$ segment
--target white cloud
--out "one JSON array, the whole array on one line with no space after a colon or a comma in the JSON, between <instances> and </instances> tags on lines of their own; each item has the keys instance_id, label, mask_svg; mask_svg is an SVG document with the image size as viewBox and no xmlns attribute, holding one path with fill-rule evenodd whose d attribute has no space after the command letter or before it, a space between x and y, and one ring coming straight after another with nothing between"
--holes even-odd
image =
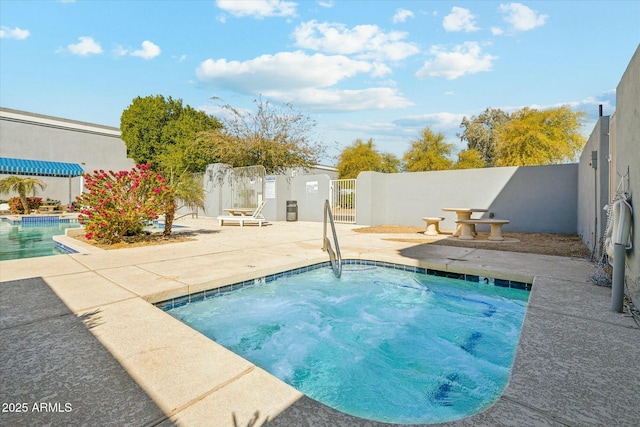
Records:
<instances>
[{"instance_id":1,"label":"white cloud","mask_svg":"<svg viewBox=\"0 0 640 427\"><path fill-rule=\"evenodd\" d=\"M142 42L142 48L138 50L131 52L129 55L143 58L143 59L147 60L151 59L160 55L161 50L158 46L153 43L146 40Z\"/></svg>"},{"instance_id":2,"label":"white cloud","mask_svg":"<svg viewBox=\"0 0 640 427\"><path fill-rule=\"evenodd\" d=\"M475 42L465 42L464 44L456 46L450 51L446 51L443 46L433 46L430 52L435 58L430 61L426 61L421 69L417 71L416 76L419 78L434 77L444 77L449 80L455 79L467 74L473 74L484 71L491 71L493 61L498 58L497 57L482 53L480 45Z\"/></svg>"},{"instance_id":3,"label":"white cloud","mask_svg":"<svg viewBox=\"0 0 640 427\"><path fill-rule=\"evenodd\" d=\"M80 42L76 44L71 44L67 46L67 51L73 54L82 56L86 56L92 54L101 54L103 51L101 46L91 37L83 36L79 38Z\"/></svg>"},{"instance_id":4,"label":"white cloud","mask_svg":"<svg viewBox=\"0 0 640 427\"><path fill-rule=\"evenodd\" d=\"M404 22L409 18L413 18L415 14L411 11L406 9L398 9L394 15L392 19L393 24L394 23L400 23Z\"/></svg>"},{"instance_id":5,"label":"white cloud","mask_svg":"<svg viewBox=\"0 0 640 427\"><path fill-rule=\"evenodd\" d=\"M519 3L511 3L509 4L500 4L499 11L505 14L504 20L510 24L514 30L521 31L527 31L543 25L548 17L548 15L542 15L526 6Z\"/></svg>"},{"instance_id":6,"label":"white cloud","mask_svg":"<svg viewBox=\"0 0 640 427\"><path fill-rule=\"evenodd\" d=\"M129 52L128 50L123 47L119 45L115 45L117 46L113 49L113 54L116 56L126 56Z\"/></svg>"},{"instance_id":7,"label":"white cloud","mask_svg":"<svg viewBox=\"0 0 640 427\"><path fill-rule=\"evenodd\" d=\"M236 89L246 93L262 93L266 90L294 90L309 87L326 87L331 86L346 78L352 77L360 73L380 74L380 70L373 64L363 61L353 60L345 56L337 55L328 56L320 54L308 55L300 51L294 52L283 52L272 55L263 55L244 62L221 59L215 60L209 59L201 63L196 72L197 78L206 83L212 83Z\"/></svg>"},{"instance_id":8,"label":"white cloud","mask_svg":"<svg viewBox=\"0 0 640 427\"><path fill-rule=\"evenodd\" d=\"M153 59L161 54L161 50L158 46L153 43L146 40L141 43L141 49L136 50L132 51L125 48L119 45L114 48L113 52L115 56L131 56L140 57L146 60ZM178 61L181 62L182 58Z\"/></svg>"},{"instance_id":9,"label":"white cloud","mask_svg":"<svg viewBox=\"0 0 640 427\"><path fill-rule=\"evenodd\" d=\"M556 103L547 105L536 104L526 105L529 108L540 110L544 110L561 107L565 106L575 111L586 111L588 115L597 116L599 104L603 106L603 110L614 111L615 109L615 92L611 97L611 93L604 92L600 97L592 97L594 96L587 97L579 101L569 101ZM523 108L522 106L517 109Z\"/></svg>"},{"instance_id":10,"label":"white cloud","mask_svg":"<svg viewBox=\"0 0 640 427\"><path fill-rule=\"evenodd\" d=\"M318 1L318 3L321 7L328 8L332 8L334 5L334 1L332 0L325 0L323 1Z\"/></svg>"},{"instance_id":11,"label":"white cloud","mask_svg":"<svg viewBox=\"0 0 640 427\"><path fill-rule=\"evenodd\" d=\"M498 36L498 35L502 35L504 32L504 30L502 28L498 27L491 27L490 31L491 31L492 34Z\"/></svg>"},{"instance_id":12,"label":"white cloud","mask_svg":"<svg viewBox=\"0 0 640 427\"><path fill-rule=\"evenodd\" d=\"M460 114L447 112L439 112L435 113L431 113L419 115L408 116L394 121L397 125L406 126L416 126L423 127L427 125L442 129L449 129L458 128L460 124L465 116L464 114Z\"/></svg>"},{"instance_id":13,"label":"white cloud","mask_svg":"<svg viewBox=\"0 0 640 427\"><path fill-rule=\"evenodd\" d=\"M23 40L29 37L30 33L28 30L24 30L18 27L11 29L7 27L3 26L0 29L0 38Z\"/></svg>"},{"instance_id":14,"label":"white cloud","mask_svg":"<svg viewBox=\"0 0 640 427\"><path fill-rule=\"evenodd\" d=\"M295 16L297 4L295 2L279 0L245 0L241 1L235 0L217 0L216 5L221 9L237 17L243 17L248 16L258 19L262 19L266 17L281 16Z\"/></svg>"},{"instance_id":15,"label":"white cloud","mask_svg":"<svg viewBox=\"0 0 640 427\"><path fill-rule=\"evenodd\" d=\"M320 23L313 20L298 25L293 33L296 46L328 53L344 55L355 55L360 59L375 59L381 61L388 60L397 61L418 53L419 49L414 44L403 41L408 33L395 31L387 33L382 31L375 25L359 25L350 29L341 24L335 23Z\"/></svg>"},{"instance_id":16,"label":"white cloud","mask_svg":"<svg viewBox=\"0 0 640 427\"><path fill-rule=\"evenodd\" d=\"M298 105L303 105L310 110L319 111L351 111L378 110L400 108L406 108L414 104L398 93L395 88L375 87L358 90L346 90L328 89L308 88L293 92L273 91L266 91L262 93L267 97L284 102L292 102Z\"/></svg>"},{"instance_id":17,"label":"white cloud","mask_svg":"<svg viewBox=\"0 0 640 427\"><path fill-rule=\"evenodd\" d=\"M442 24L445 30L451 32L456 32L461 31L470 32L477 31L479 28L475 24L475 18L469 9L458 7L453 7L450 14L445 17Z\"/></svg>"},{"instance_id":18,"label":"white cloud","mask_svg":"<svg viewBox=\"0 0 640 427\"><path fill-rule=\"evenodd\" d=\"M409 101L399 94L395 88L378 87L353 90L342 90L330 88L343 80L364 73L374 76L390 72L384 65L351 59L345 56L316 54L310 55L300 51L294 52L282 52L275 55L263 55L248 61L228 61L224 59L209 59L201 63L195 73L202 83L236 92L256 95L260 94L278 101L294 102L313 110L350 111L373 109L400 108L412 105Z\"/></svg>"}]
</instances>

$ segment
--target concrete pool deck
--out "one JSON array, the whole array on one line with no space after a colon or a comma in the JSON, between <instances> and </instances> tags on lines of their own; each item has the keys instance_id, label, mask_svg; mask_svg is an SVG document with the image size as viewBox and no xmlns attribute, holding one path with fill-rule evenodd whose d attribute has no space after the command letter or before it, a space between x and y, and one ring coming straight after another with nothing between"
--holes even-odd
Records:
<instances>
[{"instance_id":1,"label":"concrete pool deck","mask_svg":"<svg viewBox=\"0 0 640 427\"><path fill-rule=\"evenodd\" d=\"M387 425L350 417L318 404L249 362L227 350L150 304L166 299L328 260L322 249L322 223L277 222L261 227L218 226L215 218L181 219L178 223L197 233L195 241L139 248L103 251L64 237L65 244L83 249L86 253L0 262L0 358L3 364L0 373L0 425L235 426L259 425L280 426L368 426ZM640 328L629 315L610 312L610 289L592 285L588 279L594 268L588 260L389 241L385 235L356 233L350 225L337 224L343 258L362 258L516 280L535 279L509 383L500 399L486 411L442 426L640 426L638 350L640 343Z\"/></svg>"}]
</instances>

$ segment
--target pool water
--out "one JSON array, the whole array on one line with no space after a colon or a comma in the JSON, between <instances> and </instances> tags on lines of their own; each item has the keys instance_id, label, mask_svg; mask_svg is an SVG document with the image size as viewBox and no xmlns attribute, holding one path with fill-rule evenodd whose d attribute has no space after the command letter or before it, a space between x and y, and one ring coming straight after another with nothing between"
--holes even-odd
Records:
<instances>
[{"instance_id":1,"label":"pool water","mask_svg":"<svg viewBox=\"0 0 640 427\"><path fill-rule=\"evenodd\" d=\"M66 228L76 228L80 227L80 223L49 222L30 224L23 224L13 225L5 221L0 221L0 260L5 260L49 256L62 254L66 253L55 246L52 236L65 234Z\"/></svg>"},{"instance_id":2,"label":"pool water","mask_svg":"<svg viewBox=\"0 0 640 427\"><path fill-rule=\"evenodd\" d=\"M308 396L344 413L376 421L411 424L438 423L467 417L488 407L499 397L507 383L529 295L528 291L373 266L346 266L341 279L336 279L330 268L322 268L233 291L167 310L170 314L301 391Z\"/></svg>"}]
</instances>

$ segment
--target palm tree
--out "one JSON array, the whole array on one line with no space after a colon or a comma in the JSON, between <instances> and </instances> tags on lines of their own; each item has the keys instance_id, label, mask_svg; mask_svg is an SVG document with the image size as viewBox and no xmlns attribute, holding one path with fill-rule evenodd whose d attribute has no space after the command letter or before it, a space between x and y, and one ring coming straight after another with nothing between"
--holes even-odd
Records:
<instances>
[{"instance_id":1,"label":"palm tree","mask_svg":"<svg viewBox=\"0 0 640 427\"><path fill-rule=\"evenodd\" d=\"M193 175L185 170L181 175L177 176L170 172L167 182L169 186L173 191L174 196L167 205L165 211L165 222L163 234L165 236L171 235L173 222L176 212L179 207L177 201L183 202L183 206L187 206L193 209L198 208L204 209L204 191L201 184L195 179Z\"/></svg>"},{"instance_id":2,"label":"palm tree","mask_svg":"<svg viewBox=\"0 0 640 427\"><path fill-rule=\"evenodd\" d=\"M24 209L24 213L27 214L30 212L27 198L27 194L31 193L34 197L38 186L43 190L46 188L46 184L41 180L37 178L14 176L13 175L0 180L0 193L5 194L5 193L16 192L20 198Z\"/></svg>"}]
</instances>

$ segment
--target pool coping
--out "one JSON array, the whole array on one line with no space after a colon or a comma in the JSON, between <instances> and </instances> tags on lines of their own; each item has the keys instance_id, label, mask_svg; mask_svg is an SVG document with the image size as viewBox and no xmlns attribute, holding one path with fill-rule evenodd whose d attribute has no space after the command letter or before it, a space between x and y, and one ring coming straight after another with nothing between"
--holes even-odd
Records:
<instances>
[{"instance_id":1,"label":"pool coping","mask_svg":"<svg viewBox=\"0 0 640 427\"><path fill-rule=\"evenodd\" d=\"M485 275L470 274L462 272L456 272L390 262L365 259L348 258L342 260L343 265L357 265L381 267L433 276L478 283L486 280L487 285L531 291L533 277L525 281L520 281L490 276L488 271ZM157 307L165 311L182 306L186 304L199 301L244 288L268 283L279 278L288 277L322 268L331 268L331 262L325 261L271 274L195 292L152 303Z\"/></svg>"},{"instance_id":2,"label":"pool coping","mask_svg":"<svg viewBox=\"0 0 640 427\"><path fill-rule=\"evenodd\" d=\"M230 283L233 279L248 280L326 260L321 248L321 223L278 223L262 228L217 227L214 220L198 222L214 232L195 242L142 250L106 251L90 250L85 253L45 258L37 266L19 259L0 263L0 280L3 286L30 277L41 277L77 316L101 317L90 330L167 415L163 425L232 425L231 413L238 416L238 425L247 425L259 408L261 423L268 419L270 425L378 425L366 420L347 418L315 403L290 387L211 341L154 306L153 302ZM632 384L640 382L640 372L633 366L640 331L629 318L610 311L608 297L610 290L586 284L591 266L586 260L396 242L385 241L385 236L372 236L353 232L353 226L339 226L339 237L344 258L366 259L471 274L493 271L506 278L533 277L533 285L510 379L502 397L491 408L464 420L443 424L448 426L485 425L637 425L640 414ZM18 378L27 390L37 388L34 378Z\"/></svg>"}]
</instances>

